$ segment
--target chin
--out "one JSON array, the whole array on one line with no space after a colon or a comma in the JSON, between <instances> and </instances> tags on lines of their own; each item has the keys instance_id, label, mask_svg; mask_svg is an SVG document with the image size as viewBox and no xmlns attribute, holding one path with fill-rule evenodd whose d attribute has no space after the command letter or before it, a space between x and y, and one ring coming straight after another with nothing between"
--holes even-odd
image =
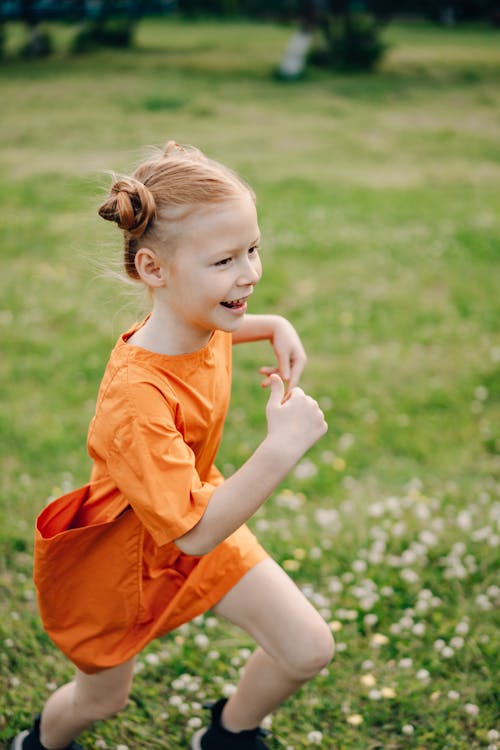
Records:
<instances>
[{"instance_id":1,"label":"chin","mask_svg":"<svg viewBox=\"0 0 500 750\"><path fill-rule=\"evenodd\" d=\"M226 332L231 333L238 330L241 326L243 322L243 315L242 318L234 321L235 322L221 324L216 327L220 330Z\"/></svg>"}]
</instances>

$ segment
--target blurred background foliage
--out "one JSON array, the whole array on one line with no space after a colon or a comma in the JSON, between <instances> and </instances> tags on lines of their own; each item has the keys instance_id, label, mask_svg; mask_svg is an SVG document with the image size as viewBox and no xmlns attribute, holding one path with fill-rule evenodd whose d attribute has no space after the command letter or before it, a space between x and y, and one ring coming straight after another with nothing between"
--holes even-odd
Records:
<instances>
[{"instance_id":1,"label":"blurred background foliage","mask_svg":"<svg viewBox=\"0 0 500 750\"><path fill-rule=\"evenodd\" d=\"M43 21L61 21L77 25L70 50L80 54L104 47L130 47L133 43L135 26L139 18L175 13L188 18L209 16L277 21L298 26L303 36L294 38L288 51L288 60L277 69L284 78L296 78L304 72L306 61L336 70L353 71L375 70L388 46L382 39L383 28L391 19L411 16L429 19L448 27L463 21L478 20L500 25L500 0L269 0L154 0L65 0L59 3L52 0L0 0L0 55L5 37L3 26L7 21L23 21L28 33L20 51L26 57L33 58L49 56L53 50L52 39ZM312 46L314 34L321 42Z\"/></svg>"}]
</instances>

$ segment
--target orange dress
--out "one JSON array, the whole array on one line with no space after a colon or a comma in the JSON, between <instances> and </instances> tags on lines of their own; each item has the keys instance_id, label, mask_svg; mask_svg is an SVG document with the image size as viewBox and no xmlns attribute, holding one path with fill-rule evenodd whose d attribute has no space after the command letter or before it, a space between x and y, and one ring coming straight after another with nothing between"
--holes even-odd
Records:
<instances>
[{"instance_id":1,"label":"orange dress","mask_svg":"<svg viewBox=\"0 0 500 750\"><path fill-rule=\"evenodd\" d=\"M119 338L102 379L95 415L89 428L88 451L94 463L89 484L51 502L39 515L36 523L34 575L42 621L49 636L77 667L88 674L121 664L139 652L148 642L203 613L221 599L250 568L267 556L245 524L205 556L186 556L174 542L199 522L214 490L224 479L214 465L229 401L231 373L231 335L217 330L203 349L186 355L170 356L153 353L126 343L139 325Z\"/></svg>"}]
</instances>

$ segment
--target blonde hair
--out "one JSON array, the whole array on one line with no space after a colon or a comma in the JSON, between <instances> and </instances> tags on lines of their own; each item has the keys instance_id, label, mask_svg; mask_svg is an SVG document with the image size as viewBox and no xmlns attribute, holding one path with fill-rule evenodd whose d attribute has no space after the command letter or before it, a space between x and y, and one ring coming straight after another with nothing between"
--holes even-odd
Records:
<instances>
[{"instance_id":1,"label":"blonde hair","mask_svg":"<svg viewBox=\"0 0 500 750\"><path fill-rule=\"evenodd\" d=\"M140 280L135 265L135 256L140 247L148 246L155 250L163 249L172 239L172 231L169 237L169 226L187 217L198 207L233 199L247 193L255 200L254 192L238 175L227 167L208 158L196 148L182 146L170 140L158 156L143 163L129 176L121 176L116 179L105 202L99 208L99 215L104 219L115 222L124 234L124 264L127 275L134 280Z\"/></svg>"}]
</instances>

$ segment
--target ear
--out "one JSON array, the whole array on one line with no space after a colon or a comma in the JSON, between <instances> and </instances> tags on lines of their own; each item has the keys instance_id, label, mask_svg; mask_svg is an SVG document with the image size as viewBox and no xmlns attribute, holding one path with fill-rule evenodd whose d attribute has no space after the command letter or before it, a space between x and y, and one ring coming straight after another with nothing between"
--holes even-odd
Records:
<instances>
[{"instance_id":1,"label":"ear","mask_svg":"<svg viewBox=\"0 0 500 750\"><path fill-rule=\"evenodd\" d=\"M165 286L165 272L161 265L158 257L153 250L144 247L139 249L135 256L135 263L136 269L141 279L147 286L156 288Z\"/></svg>"}]
</instances>

